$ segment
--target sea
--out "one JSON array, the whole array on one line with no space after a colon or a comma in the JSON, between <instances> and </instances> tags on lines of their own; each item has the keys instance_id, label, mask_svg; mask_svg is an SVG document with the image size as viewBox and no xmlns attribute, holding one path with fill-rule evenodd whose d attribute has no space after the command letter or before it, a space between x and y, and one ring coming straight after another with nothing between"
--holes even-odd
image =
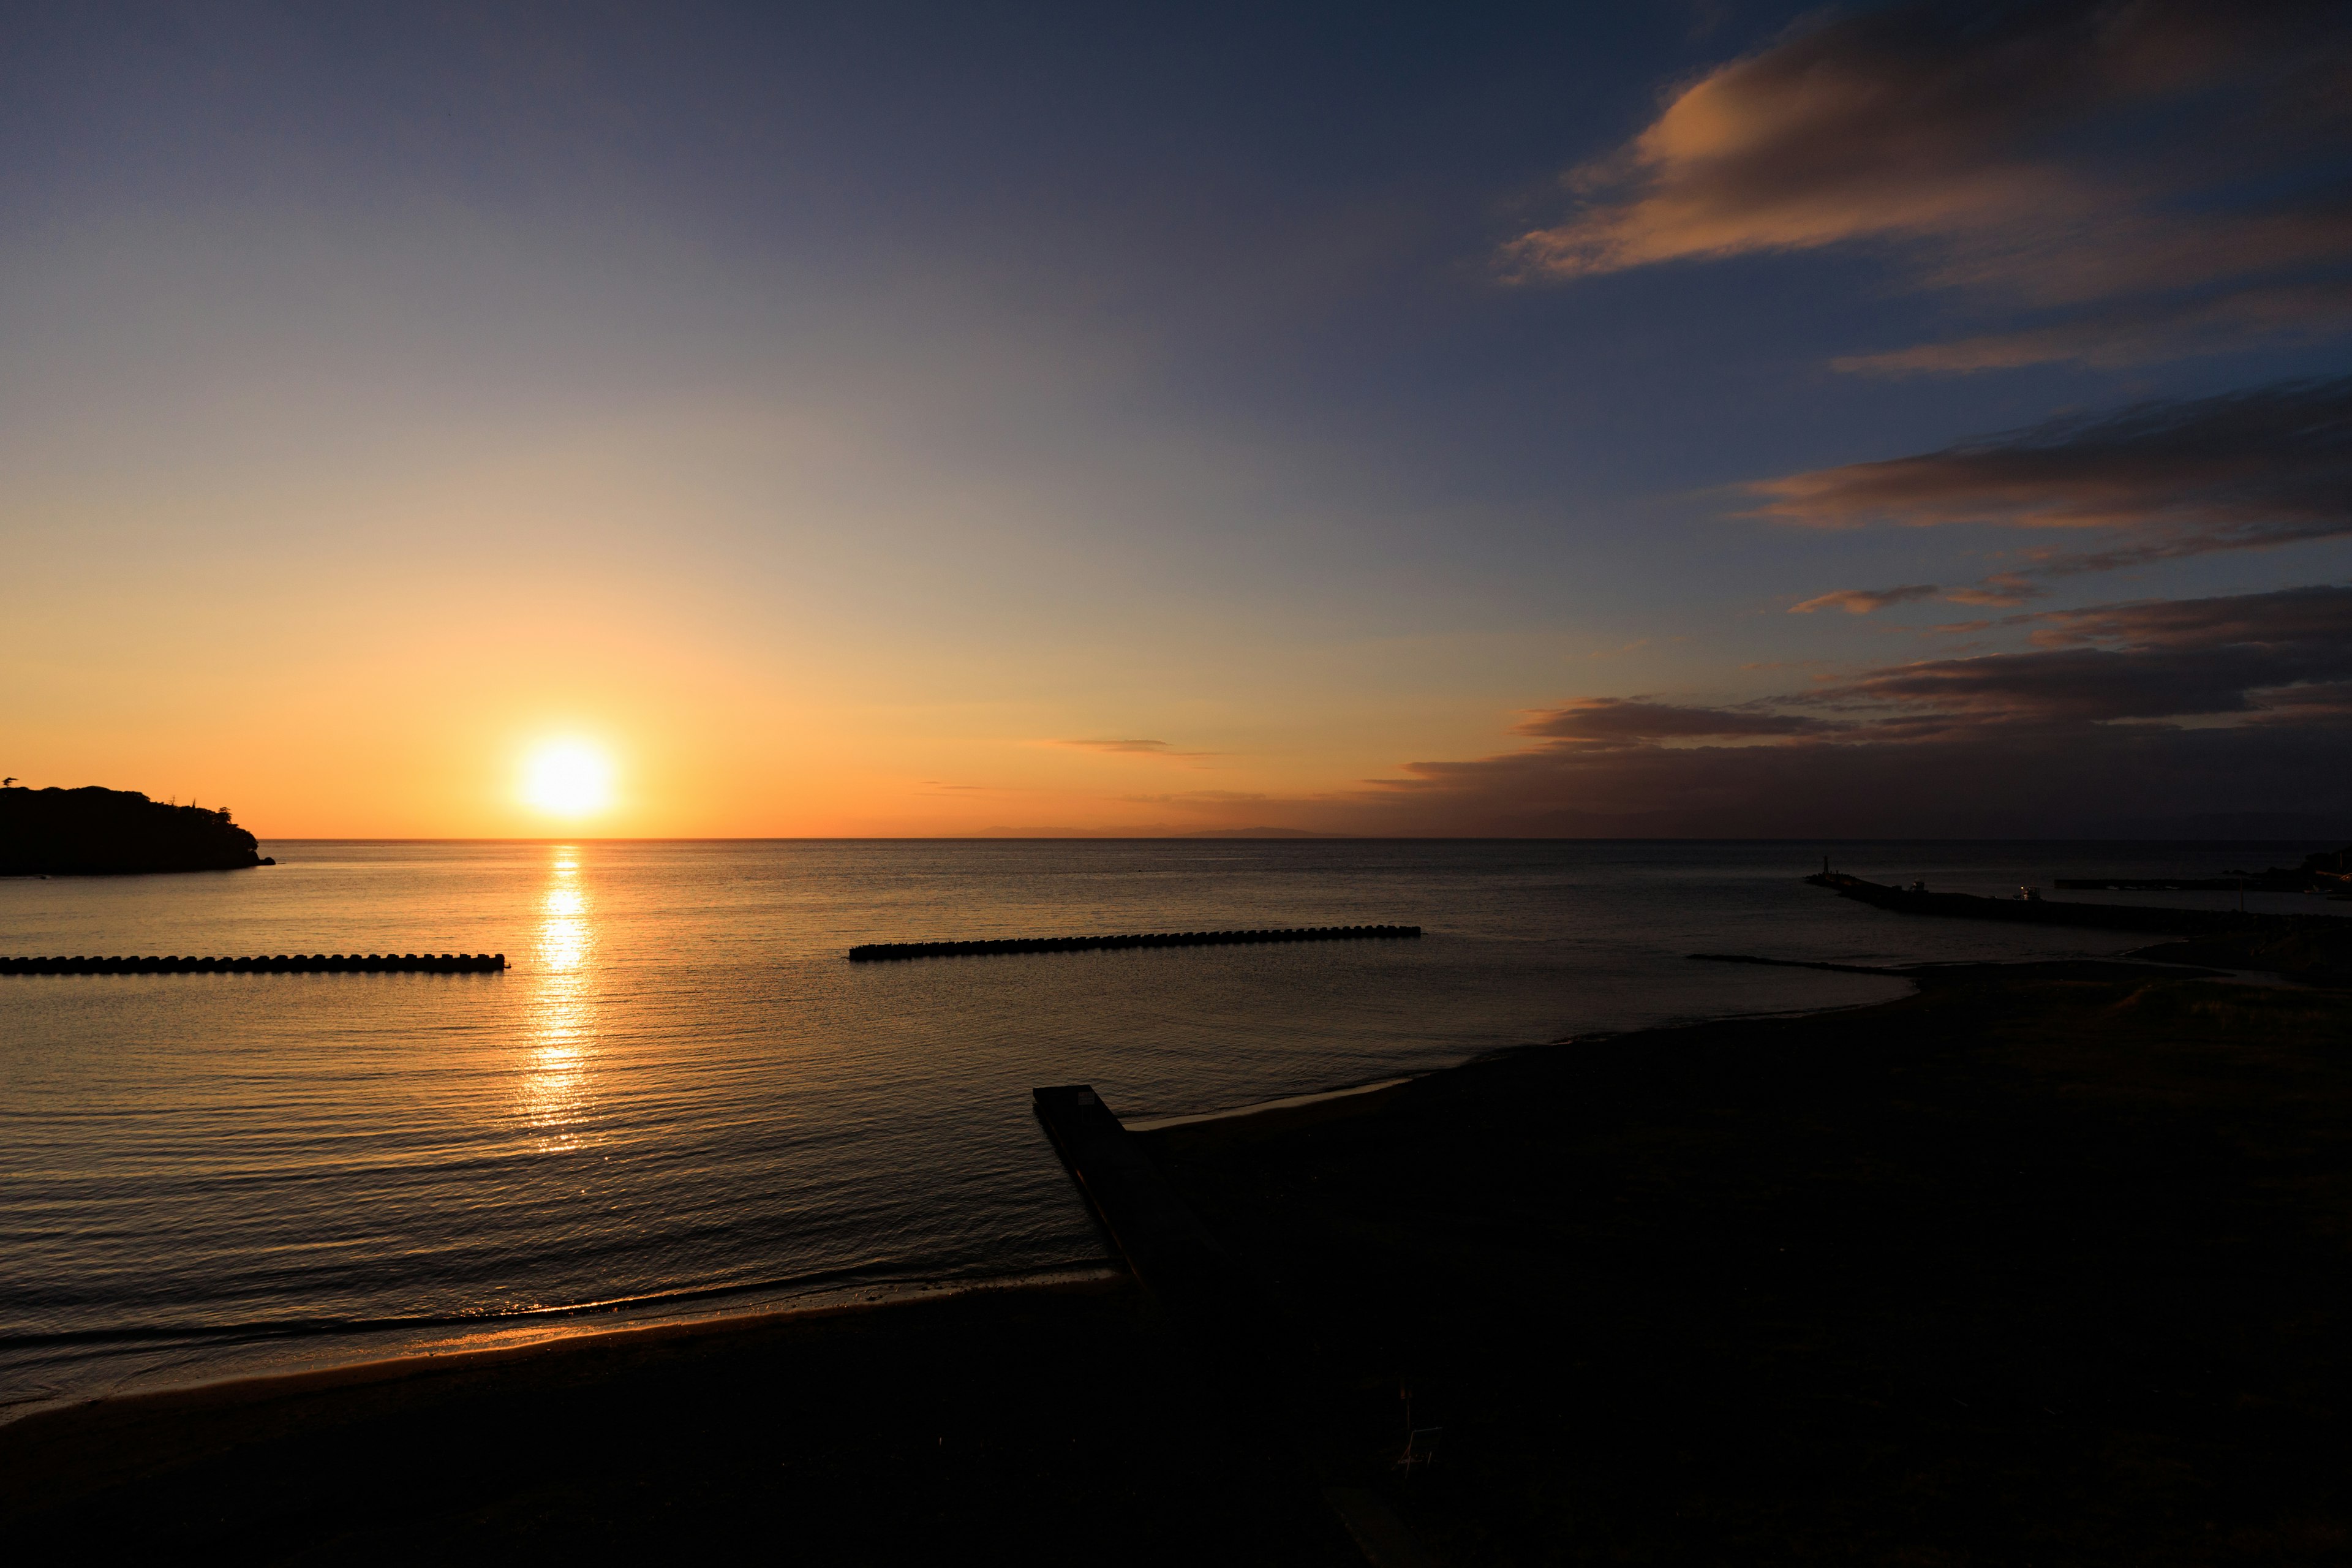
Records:
<instances>
[{"instance_id":1,"label":"sea","mask_svg":"<svg viewBox=\"0 0 2352 1568\"><path fill-rule=\"evenodd\" d=\"M2002 895L2061 877L2200 875L2294 860L2318 845L1260 840L583 841L265 842L276 866L224 874L0 879L0 950L16 954L504 952L501 973L0 975L0 1420L98 1395L677 1321L1104 1273L1112 1254L1030 1110L1033 1086L1089 1082L1131 1126L1379 1084L1508 1049L1636 1050L1623 1033L1690 1020L1867 1005L1906 993L1901 979L1692 961L1696 952L1874 964L2116 953L2141 937L1896 916L1801 884L1825 862L1872 879ZM861 942L1374 923L1419 924L1421 939L851 962ZM2235 894L2088 895L2121 902L2235 904ZM2336 913L2346 906L2252 894L2249 907Z\"/></svg>"}]
</instances>

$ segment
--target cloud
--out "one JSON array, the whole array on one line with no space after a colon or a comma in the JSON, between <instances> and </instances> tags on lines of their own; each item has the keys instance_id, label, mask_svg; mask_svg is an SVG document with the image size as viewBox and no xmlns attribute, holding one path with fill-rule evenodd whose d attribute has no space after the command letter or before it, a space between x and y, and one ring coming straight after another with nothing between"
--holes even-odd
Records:
<instances>
[{"instance_id":1,"label":"cloud","mask_svg":"<svg viewBox=\"0 0 2352 1568\"><path fill-rule=\"evenodd\" d=\"M1185 805L1189 806L1249 805L1267 801L1270 797L1262 792L1213 790L1123 795L1118 798L1127 803Z\"/></svg>"},{"instance_id":2,"label":"cloud","mask_svg":"<svg viewBox=\"0 0 2352 1568\"><path fill-rule=\"evenodd\" d=\"M2304 722L2322 719L2340 721L2352 721L2352 681L2305 685L2264 694L2263 710L2283 722Z\"/></svg>"},{"instance_id":3,"label":"cloud","mask_svg":"<svg viewBox=\"0 0 2352 1568\"><path fill-rule=\"evenodd\" d=\"M2002 607L2018 605L2033 599L2046 596L2048 591L2030 583L2023 574L2016 572L2002 572L1990 574L1977 584L1946 591L1942 596L1949 602L1975 605Z\"/></svg>"},{"instance_id":4,"label":"cloud","mask_svg":"<svg viewBox=\"0 0 2352 1568\"><path fill-rule=\"evenodd\" d=\"M1056 745L1115 754L1148 755L1177 759L1195 759L1217 755L1213 752L1180 751L1162 740L1132 738L1105 738L1061 740L1050 742Z\"/></svg>"},{"instance_id":5,"label":"cloud","mask_svg":"<svg viewBox=\"0 0 2352 1568\"><path fill-rule=\"evenodd\" d=\"M2352 678L2352 588L2320 586L2216 598L2108 605L2030 616L2035 652L1930 660L1875 670L1800 700L1842 710L1895 709L1894 726L1913 732L1946 729L1955 716L2001 723L2106 722L2248 713L2263 710L2265 690Z\"/></svg>"},{"instance_id":6,"label":"cloud","mask_svg":"<svg viewBox=\"0 0 2352 1568\"><path fill-rule=\"evenodd\" d=\"M2105 530L2123 537L2113 547L2086 552L2047 549L2030 552L2037 576L2098 571L2220 551L2261 548L2352 533L2352 379L2287 383L2202 400L2148 402L2103 415L2062 418L1916 456L1825 468L1748 486L1767 502L1753 514L1814 528L1983 524L2041 530ZM2020 593L2019 574L1989 579L1997 594Z\"/></svg>"},{"instance_id":7,"label":"cloud","mask_svg":"<svg viewBox=\"0 0 2352 1568\"><path fill-rule=\"evenodd\" d=\"M1934 720L1908 711L1888 727L1912 733L1948 731L1950 715L2004 721L2070 720L2100 722L2252 711L2250 688L2289 683L2309 673L2301 660L2272 658L2260 650L2232 650L2232 657L2079 649L1927 661L1865 678L1812 699L1847 708L1868 704L1937 710Z\"/></svg>"},{"instance_id":8,"label":"cloud","mask_svg":"<svg viewBox=\"0 0 2352 1568\"><path fill-rule=\"evenodd\" d=\"M2352 834L2352 585L2315 585L2253 595L2116 604L2011 617L2033 644L2028 650L1891 666L1770 701L1707 709L1641 699L1585 698L1535 715L1518 727L1538 743L1495 756L1412 763L1341 797L1248 805L1253 817L1353 832L1724 837L2093 834L2119 831L2170 832L2182 818L2268 813L2337 815Z\"/></svg>"},{"instance_id":9,"label":"cloud","mask_svg":"<svg viewBox=\"0 0 2352 1568\"><path fill-rule=\"evenodd\" d=\"M1791 606L1791 614L1811 614L1822 609L1835 608L1855 615L1865 615L1895 605L1935 597L1940 592L1936 584L1913 584L1880 590L1842 590L1822 595Z\"/></svg>"},{"instance_id":10,"label":"cloud","mask_svg":"<svg viewBox=\"0 0 2352 1568\"><path fill-rule=\"evenodd\" d=\"M1302 807L1294 819L1340 831L1512 836L1754 837L2078 837L2171 833L2185 817L2270 813L2320 817L2327 826L2297 830L2343 836L2352 808L2352 725L2329 711L2300 721L2202 729L2154 725L2022 726L1872 742L1829 741L1746 747L1649 748L1605 752L1551 747L1465 762L1413 764L1407 774L1347 802Z\"/></svg>"},{"instance_id":11,"label":"cloud","mask_svg":"<svg viewBox=\"0 0 2352 1568\"><path fill-rule=\"evenodd\" d=\"M2208 297L2107 312L2032 328L1874 354L1841 357L1831 363L1841 371L1884 374L1954 374L2067 361L2112 369L2188 356L2314 341L2352 328L2352 279L2317 284L2249 288Z\"/></svg>"},{"instance_id":12,"label":"cloud","mask_svg":"<svg viewBox=\"0 0 2352 1568\"><path fill-rule=\"evenodd\" d=\"M2139 648L2207 652L2239 647L2324 650L2322 658L2342 658L2352 648L2352 586L2312 585L2253 594L2181 600L2151 600L2039 613L2019 622L2038 626L2031 640L2048 647L2101 644Z\"/></svg>"},{"instance_id":13,"label":"cloud","mask_svg":"<svg viewBox=\"0 0 2352 1568\"><path fill-rule=\"evenodd\" d=\"M1706 738L1766 737L1826 732L1836 726L1809 716L1670 705L1640 699L1595 698L1580 700L1536 714L1517 727L1518 732L1570 742L1617 745Z\"/></svg>"},{"instance_id":14,"label":"cloud","mask_svg":"<svg viewBox=\"0 0 2352 1568\"><path fill-rule=\"evenodd\" d=\"M1865 615L1892 605L1934 598L1973 605L2012 606L2046 595L2047 591L2032 584L2019 572L1993 573L1976 585L1945 589L1934 584L1913 584L1878 590L1841 590L1818 595L1791 606L1790 614L1809 614L1826 609L1840 609L1853 615Z\"/></svg>"},{"instance_id":15,"label":"cloud","mask_svg":"<svg viewBox=\"0 0 2352 1568\"><path fill-rule=\"evenodd\" d=\"M2349 23L2340 5L2175 0L2061 0L2031 7L1912 4L1813 24L1678 89L1631 143L1569 175L1577 210L1505 246L1502 267L1517 279L1566 279L1666 262L1868 243L1900 254L1919 281L2002 304L2089 309L2081 319L1839 363L1870 371L1971 370L2064 358L2126 363L2256 338L2315 334L2352 324L2339 273L2352 263L2352 209L2332 185L2352 122L2339 109Z\"/></svg>"}]
</instances>

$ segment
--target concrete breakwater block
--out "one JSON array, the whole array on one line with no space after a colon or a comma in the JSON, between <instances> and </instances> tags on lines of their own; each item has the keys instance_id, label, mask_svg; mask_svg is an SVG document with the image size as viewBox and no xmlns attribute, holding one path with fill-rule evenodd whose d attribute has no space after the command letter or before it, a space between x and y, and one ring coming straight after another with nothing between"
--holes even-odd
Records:
<instances>
[{"instance_id":1,"label":"concrete breakwater block","mask_svg":"<svg viewBox=\"0 0 2352 1568\"><path fill-rule=\"evenodd\" d=\"M161 956L81 956L0 957L0 974L248 973L481 973L502 971L509 967L504 954L306 954L234 957Z\"/></svg>"},{"instance_id":2,"label":"concrete breakwater block","mask_svg":"<svg viewBox=\"0 0 2352 1568\"><path fill-rule=\"evenodd\" d=\"M1420 938L1423 931L1418 925L1362 925L1272 930L1205 931L863 944L850 948L846 956L854 963L931 957L1077 952L1108 949L1188 947L1330 941Z\"/></svg>"}]
</instances>

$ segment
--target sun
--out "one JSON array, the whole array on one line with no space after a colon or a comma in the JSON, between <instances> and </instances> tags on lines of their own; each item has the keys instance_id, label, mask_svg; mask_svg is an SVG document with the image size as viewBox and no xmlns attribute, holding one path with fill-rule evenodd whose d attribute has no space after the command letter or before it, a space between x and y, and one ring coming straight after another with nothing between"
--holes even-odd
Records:
<instances>
[{"instance_id":1,"label":"sun","mask_svg":"<svg viewBox=\"0 0 2352 1568\"><path fill-rule=\"evenodd\" d=\"M609 758L593 745L574 740L542 744L526 760L521 794L525 801L547 814L569 817L585 817L607 808L613 801L614 767Z\"/></svg>"}]
</instances>

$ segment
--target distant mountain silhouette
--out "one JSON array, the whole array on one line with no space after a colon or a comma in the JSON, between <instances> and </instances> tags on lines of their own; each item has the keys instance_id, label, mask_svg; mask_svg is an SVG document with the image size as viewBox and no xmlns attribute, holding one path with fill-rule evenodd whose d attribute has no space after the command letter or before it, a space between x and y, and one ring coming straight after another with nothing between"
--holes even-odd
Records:
<instances>
[{"instance_id":1,"label":"distant mountain silhouette","mask_svg":"<svg viewBox=\"0 0 2352 1568\"><path fill-rule=\"evenodd\" d=\"M22 786L0 788L0 875L117 874L242 868L275 862L258 856L256 837L233 824L228 811L155 803L143 794L98 787L30 789Z\"/></svg>"}]
</instances>

